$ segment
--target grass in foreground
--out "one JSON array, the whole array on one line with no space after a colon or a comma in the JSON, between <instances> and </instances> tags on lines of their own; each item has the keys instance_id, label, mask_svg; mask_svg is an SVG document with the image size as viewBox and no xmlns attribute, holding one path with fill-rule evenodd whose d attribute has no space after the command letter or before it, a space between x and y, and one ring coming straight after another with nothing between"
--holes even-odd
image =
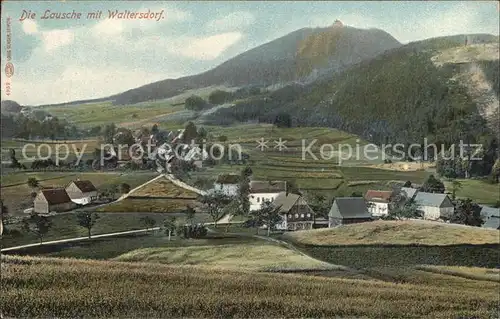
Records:
<instances>
[{"instance_id":1,"label":"grass in foreground","mask_svg":"<svg viewBox=\"0 0 500 319\"><path fill-rule=\"evenodd\" d=\"M416 269L430 272L434 273L443 274L461 277L476 280L482 280L489 281L500 282L500 269L494 269L474 267L443 266L427 265L416 266Z\"/></svg>"},{"instance_id":2,"label":"grass in foreground","mask_svg":"<svg viewBox=\"0 0 500 319\"><path fill-rule=\"evenodd\" d=\"M212 269L208 270L186 266L179 267L163 265L156 263L126 263L110 261L93 261L85 260L3 256L2 261L2 307L4 317L158 317L171 318L188 317L219 318L238 317L253 318L286 317L290 318L307 317L414 318L492 317L498 310L498 283L478 282L460 278L455 279L463 283L459 295L456 288L451 289L445 284L399 284L363 280L313 277L300 275L255 273ZM436 275L446 280L448 276Z\"/></svg>"},{"instance_id":3,"label":"grass in foreground","mask_svg":"<svg viewBox=\"0 0 500 319\"><path fill-rule=\"evenodd\" d=\"M157 262L166 264L189 265L196 265L229 269L258 270L298 270L321 269L332 269L332 267L328 264L303 255L299 253L277 245L263 242L232 244L213 246L197 246L170 248L148 248L131 251L116 258L117 261L134 261Z\"/></svg>"},{"instance_id":4,"label":"grass in foreground","mask_svg":"<svg viewBox=\"0 0 500 319\"><path fill-rule=\"evenodd\" d=\"M479 228L433 222L419 221L377 221L364 223L348 225L336 228L322 229L295 232L284 235L285 239L301 244L322 246L333 245L378 245L382 244L393 245L406 245L410 244L433 245L480 244L499 244L500 239L500 235L499 231Z\"/></svg>"}]
</instances>

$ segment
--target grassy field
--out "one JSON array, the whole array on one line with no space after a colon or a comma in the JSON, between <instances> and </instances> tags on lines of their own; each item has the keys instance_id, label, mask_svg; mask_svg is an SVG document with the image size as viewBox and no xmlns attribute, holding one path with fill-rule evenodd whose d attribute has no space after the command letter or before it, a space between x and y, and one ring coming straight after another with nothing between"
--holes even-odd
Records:
<instances>
[{"instance_id":1,"label":"grassy field","mask_svg":"<svg viewBox=\"0 0 500 319\"><path fill-rule=\"evenodd\" d=\"M456 196L459 198L470 198L477 202L481 204L490 205L494 205L499 199L500 188L500 184L490 184L484 181L467 179L468 180L459 180L462 186L461 188L457 190ZM444 181L445 186L447 192L451 192L452 188L451 183L447 181Z\"/></svg>"},{"instance_id":2,"label":"grassy field","mask_svg":"<svg viewBox=\"0 0 500 319\"><path fill-rule=\"evenodd\" d=\"M285 239L301 244L312 245L378 245L382 244L395 245L406 245L411 244L430 245L483 244L488 244L493 243L500 244L500 232L496 230L485 229L473 227L468 227L434 222L418 221L375 221L373 222L347 225L342 227L290 232L284 235Z\"/></svg>"},{"instance_id":3,"label":"grassy field","mask_svg":"<svg viewBox=\"0 0 500 319\"><path fill-rule=\"evenodd\" d=\"M453 283L459 286L448 287L449 276L432 274L443 279L419 284L399 284L377 281L317 277L291 274L276 274L210 269L188 266L179 267L154 263L129 263L109 261L2 256L2 308L4 317L164 317L172 318L185 317L220 318L236 317L255 318L285 317L290 318L306 317L411 318L487 318L498 312L498 283L478 282L461 278L453 278Z\"/></svg>"},{"instance_id":4,"label":"grassy field","mask_svg":"<svg viewBox=\"0 0 500 319\"><path fill-rule=\"evenodd\" d=\"M184 105L178 105L174 106L170 103L166 102L160 103L151 103L136 105L114 105L110 102L104 102L100 103L93 103L83 104L76 106L57 106L44 108L51 114L60 118L64 118L81 127L89 127L106 124L113 122L120 126L139 127L144 124L154 123L156 118L162 116L184 109Z\"/></svg>"},{"instance_id":5,"label":"grassy field","mask_svg":"<svg viewBox=\"0 0 500 319\"><path fill-rule=\"evenodd\" d=\"M399 268L420 265L460 266L475 267L496 268L500 266L499 231L464 226L440 224L428 222L379 222L375 222L344 226L333 229L321 229L283 234L282 238L293 243L305 252L318 259L332 263L360 269Z\"/></svg>"},{"instance_id":6,"label":"grassy field","mask_svg":"<svg viewBox=\"0 0 500 319\"><path fill-rule=\"evenodd\" d=\"M147 248L131 251L114 259L118 261L149 262L156 262L175 265L199 265L205 267L211 267L229 269L252 270L260 271L277 270L315 270L333 269L329 264L302 255L289 249L272 244L260 242L251 243L230 244L214 246L213 245L203 246L194 246L170 248Z\"/></svg>"},{"instance_id":7,"label":"grassy field","mask_svg":"<svg viewBox=\"0 0 500 319\"><path fill-rule=\"evenodd\" d=\"M170 213L131 213L99 213L100 218L92 230L92 234L96 235L99 234L139 229L143 229L147 227L141 223L141 218L147 216L152 217L157 222L157 226L160 226L166 218L173 215ZM78 225L75 214L70 213L66 214L62 214L49 217L52 221L53 225L45 237L44 241L84 236L87 236L87 230ZM8 247L38 242L37 238L32 234L20 230L20 225L15 224L11 225L6 225L6 229L13 230L18 230L21 232L17 234L4 233L2 240L3 247ZM195 217L195 222L207 222L209 219L207 215L199 213ZM184 216L181 214L176 215L179 222L183 222Z\"/></svg>"},{"instance_id":8,"label":"grassy field","mask_svg":"<svg viewBox=\"0 0 500 319\"><path fill-rule=\"evenodd\" d=\"M167 248L172 248L198 246L209 246L247 244L251 244L257 241L247 237L237 236L231 236L227 234L219 234L209 233L204 239L182 239L174 235L169 242L167 235L161 230L156 230L146 233L122 235L117 237L93 238L84 241L54 244L43 246L35 246L12 252L8 254L54 257L93 259L111 259L116 258L131 251L142 249L149 249L158 247ZM158 215L154 216L159 222L158 227L162 220Z\"/></svg>"},{"instance_id":9,"label":"grassy field","mask_svg":"<svg viewBox=\"0 0 500 319\"><path fill-rule=\"evenodd\" d=\"M133 196L148 197L162 196L163 197L174 197L189 198L196 199L199 195L192 191L185 189L174 184L170 181L165 179L161 179L154 182L148 184L133 192Z\"/></svg>"},{"instance_id":10,"label":"grassy field","mask_svg":"<svg viewBox=\"0 0 500 319\"><path fill-rule=\"evenodd\" d=\"M149 199L146 197L139 199L133 198L128 198L118 202L115 202L97 209L98 212L146 212L169 213L178 213L184 211L189 206L193 208L200 206L200 203L195 200L173 199Z\"/></svg>"},{"instance_id":11,"label":"grassy field","mask_svg":"<svg viewBox=\"0 0 500 319\"><path fill-rule=\"evenodd\" d=\"M127 183L133 188L144 183L158 175L156 172L134 172L130 173L108 172L20 172L14 174L2 175L2 181L1 196L9 210L10 214L17 214L22 213L22 210L27 208L32 207L32 200L31 195L32 189L26 183L29 177L33 177L40 181L40 187L64 187L72 181L77 179L84 180L89 180L95 185L98 190L113 185L119 186L122 183ZM13 186L8 186L18 184L22 183L21 185Z\"/></svg>"},{"instance_id":12,"label":"grassy field","mask_svg":"<svg viewBox=\"0 0 500 319\"><path fill-rule=\"evenodd\" d=\"M499 282L500 284L500 269L494 269L474 267L462 267L426 265L416 267L417 269L434 273L450 275L461 277L474 280L481 280Z\"/></svg>"}]
</instances>

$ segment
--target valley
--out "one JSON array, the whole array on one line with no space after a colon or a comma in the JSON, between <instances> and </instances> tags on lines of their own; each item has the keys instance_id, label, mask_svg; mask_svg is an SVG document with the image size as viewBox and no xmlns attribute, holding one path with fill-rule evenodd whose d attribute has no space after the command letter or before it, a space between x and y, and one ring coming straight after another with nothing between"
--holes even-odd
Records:
<instances>
[{"instance_id":1,"label":"valley","mask_svg":"<svg viewBox=\"0 0 500 319\"><path fill-rule=\"evenodd\" d=\"M14 85L12 101L2 94L1 108L0 255L2 302L0 318L496 318L500 309L500 237L499 36L483 19L493 17L482 3L461 4L459 17L438 3L354 3L174 3L149 9L125 2L116 5L98 4L111 12L163 12L166 19L97 21L76 26L65 20L56 28L33 21L12 21L16 36ZM17 12L17 3L2 4L2 11ZM39 73L39 56L48 70ZM31 2L25 10L42 12ZM68 12L74 9L77 3L66 3ZM462 22L447 26L455 18ZM107 84L96 78L106 76Z\"/></svg>"}]
</instances>

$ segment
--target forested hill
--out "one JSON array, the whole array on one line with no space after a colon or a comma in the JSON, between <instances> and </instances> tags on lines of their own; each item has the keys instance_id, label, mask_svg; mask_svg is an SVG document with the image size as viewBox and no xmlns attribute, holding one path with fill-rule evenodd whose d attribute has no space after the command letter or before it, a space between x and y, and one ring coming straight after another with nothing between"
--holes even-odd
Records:
<instances>
[{"instance_id":1,"label":"forested hill","mask_svg":"<svg viewBox=\"0 0 500 319\"><path fill-rule=\"evenodd\" d=\"M468 90L456 77L460 71L453 64L435 65L431 59L440 51L457 45L455 39L440 38L422 42L410 44L386 53L356 66L327 80L319 81L306 86L290 86L271 93L265 98L258 98L240 103L232 108L220 110L209 119L212 124L228 124L235 121L245 121L255 119L272 123L279 113L291 114L293 126L329 126L357 134L375 143L422 143L425 137L434 142L447 144L456 143L460 138L472 142L482 140L491 140L493 135L486 125L486 121L478 111L477 103L470 95ZM478 62L484 69L484 73L491 79L498 79L499 68L498 59L494 61ZM498 36L489 38L498 42ZM498 80L491 85L498 86ZM489 40L483 37L482 41Z\"/></svg>"},{"instance_id":2,"label":"forested hill","mask_svg":"<svg viewBox=\"0 0 500 319\"><path fill-rule=\"evenodd\" d=\"M166 98L179 94L186 90L217 85L236 86L244 86L253 85L260 86L279 85L292 81L302 80L309 75L314 69L319 70L326 69L331 72L374 57L388 50L401 46L399 42L386 32L376 29L365 30L344 26L333 26L326 28L304 28L245 52L204 73L177 79L169 79L157 82L133 89L111 97L118 104L131 104L150 100Z\"/></svg>"}]
</instances>

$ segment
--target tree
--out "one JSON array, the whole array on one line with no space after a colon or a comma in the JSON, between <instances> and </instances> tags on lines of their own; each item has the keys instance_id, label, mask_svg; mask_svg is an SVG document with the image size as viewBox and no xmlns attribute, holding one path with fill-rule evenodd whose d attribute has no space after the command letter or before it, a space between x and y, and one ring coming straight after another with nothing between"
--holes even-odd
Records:
<instances>
[{"instance_id":1,"label":"tree","mask_svg":"<svg viewBox=\"0 0 500 319\"><path fill-rule=\"evenodd\" d=\"M455 201L455 209L453 215L449 218L450 223L461 224L480 227L484 222L483 217L482 219L481 212L482 208L478 204L474 203L471 199L466 199L464 200L459 200Z\"/></svg>"},{"instance_id":2,"label":"tree","mask_svg":"<svg viewBox=\"0 0 500 319\"><path fill-rule=\"evenodd\" d=\"M28 177L27 184L28 186L33 189L33 190L39 186L39 182L36 178L32 177L30 177L29 179Z\"/></svg>"},{"instance_id":3,"label":"tree","mask_svg":"<svg viewBox=\"0 0 500 319\"><path fill-rule=\"evenodd\" d=\"M223 217L224 213L224 208L232 202L232 198L223 193L219 191L216 191L200 197L199 201L203 204L203 208L205 212L209 214L213 221L215 229L217 227L217 221Z\"/></svg>"},{"instance_id":4,"label":"tree","mask_svg":"<svg viewBox=\"0 0 500 319\"><path fill-rule=\"evenodd\" d=\"M229 92L228 92L221 90L216 90L212 92L211 92L208 98L209 103L216 105L223 104L231 100L232 96L233 95Z\"/></svg>"},{"instance_id":5,"label":"tree","mask_svg":"<svg viewBox=\"0 0 500 319\"><path fill-rule=\"evenodd\" d=\"M455 200L456 198L456 192L460 189L462 188L462 183L459 181L454 179L451 183L452 183L452 200Z\"/></svg>"},{"instance_id":6,"label":"tree","mask_svg":"<svg viewBox=\"0 0 500 319\"><path fill-rule=\"evenodd\" d=\"M166 234L168 234L168 242L169 240L170 242L172 233L174 233L176 229L176 217L174 216L172 216L165 219L163 224Z\"/></svg>"},{"instance_id":7,"label":"tree","mask_svg":"<svg viewBox=\"0 0 500 319\"><path fill-rule=\"evenodd\" d=\"M292 126L292 122L290 114L286 113L279 113L275 118L274 123L277 127L282 128L289 128Z\"/></svg>"},{"instance_id":8,"label":"tree","mask_svg":"<svg viewBox=\"0 0 500 319\"><path fill-rule=\"evenodd\" d=\"M267 236L270 236L271 229L275 227L276 223L280 222L282 218L279 212L281 207L279 206L275 206L271 201L265 201L261 204L261 208L255 214L259 221L259 223L267 226Z\"/></svg>"},{"instance_id":9,"label":"tree","mask_svg":"<svg viewBox=\"0 0 500 319\"><path fill-rule=\"evenodd\" d=\"M290 193L297 194L301 194L301 192L294 179L285 179L286 183L286 193L287 195Z\"/></svg>"},{"instance_id":10,"label":"tree","mask_svg":"<svg viewBox=\"0 0 500 319\"><path fill-rule=\"evenodd\" d=\"M153 218L149 216L145 216L140 218L140 222L143 224L147 231L150 228L154 228L154 227L156 224L156 220Z\"/></svg>"},{"instance_id":11,"label":"tree","mask_svg":"<svg viewBox=\"0 0 500 319\"><path fill-rule=\"evenodd\" d=\"M43 241L43 238L48 232L52 226L52 223L48 217L40 215L36 213L32 213L30 217L23 220L23 229L28 232L35 234L39 240L41 245Z\"/></svg>"},{"instance_id":12,"label":"tree","mask_svg":"<svg viewBox=\"0 0 500 319\"><path fill-rule=\"evenodd\" d=\"M159 129L157 124L154 124L151 129L151 134L156 135L159 133Z\"/></svg>"},{"instance_id":13,"label":"tree","mask_svg":"<svg viewBox=\"0 0 500 319\"><path fill-rule=\"evenodd\" d=\"M109 124L108 124L103 127L101 132L104 142L108 144L112 144L114 141L114 137L116 133L116 125L113 123Z\"/></svg>"},{"instance_id":14,"label":"tree","mask_svg":"<svg viewBox=\"0 0 500 319\"><path fill-rule=\"evenodd\" d=\"M399 192L395 192L391 197L389 204L389 210L388 214L383 219L394 220L400 220L404 219L417 218L421 217L420 207L413 199L409 199L406 195Z\"/></svg>"},{"instance_id":15,"label":"tree","mask_svg":"<svg viewBox=\"0 0 500 319\"><path fill-rule=\"evenodd\" d=\"M199 96L196 95L192 95L186 99L185 102L185 108L189 110L198 111L202 110L206 105L207 104L205 100L204 100Z\"/></svg>"},{"instance_id":16,"label":"tree","mask_svg":"<svg viewBox=\"0 0 500 319\"><path fill-rule=\"evenodd\" d=\"M227 136L223 135L221 135L218 137L218 141L222 143L226 142L228 140Z\"/></svg>"},{"instance_id":17,"label":"tree","mask_svg":"<svg viewBox=\"0 0 500 319\"><path fill-rule=\"evenodd\" d=\"M250 179L252 172L251 167L247 167L240 172L240 178L238 188L238 194L237 194L240 205L240 211L243 216L248 216L250 208L250 202L249 198L250 194Z\"/></svg>"},{"instance_id":18,"label":"tree","mask_svg":"<svg viewBox=\"0 0 500 319\"><path fill-rule=\"evenodd\" d=\"M185 211L186 219L190 225L193 224L194 219L196 212L192 207L188 205Z\"/></svg>"},{"instance_id":19,"label":"tree","mask_svg":"<svg viewBox=\"0 0 500 319\"><path fill-rule=\"evenodd\" d=\"M98 214L89 212L78 212L76 216L78 225L82 227L87 229L88 233L88 237L90 240L91 236L91 229L93 228L97 221L100 217Z\"/></svg>"},{"instance_id":20,"label":"tree","mask_svg":"<svg viewBox=\"0 0 500 319\"><path fill-rule=\"evenodd\" d=\"M4 236L3 235L4 229L4 221L5 219L8 215L8 209L4 204L2 199L0 199L0 237Z\"/></svg>"},{"instance_id":21,"label":"tree","mask_svg":"<svg viewBox=\"0 0 500 319\"><path fill-rule=\"evenodd\" d=\"M131 131L127 129L121 128L120 128L118 133L114 135L114 141L116 144L123 145L131 146L135 144L135 140Z\"/></svg>"},{"instance_id":22,"label":"tree","mask_svg":"<svg viewBox=\"0 0 500 319\"><path fill-rule=\"evenodd\" d=\"M495 183L498 183L500 179L500 159L497 159L494 164L491 170L491 176L492 176Z\"/></svg>"},{"instance_id":23,"label":"tree","mask_svg":"<svg viewBox=\"0 0 500 319\"><path fill-rule=\"evenodd\" d=\"M406 181L404 185L403 186L403 187L407 187L411 188L412 186L412 182L410 181Z\"/></svg>"},{"instance_id":24,"label":"tree","mask_svg":"<svg viewBox=\"0 0 500 319\"><path fill-rule=\"evenodd\" d=\"M183 133L183 142L186 144L190 144L191 142L192 141L197 139L198 133L196 126L192 121L188 122Z\"/></svg>"},{"instance_id":25,"label":"tree","mask_svg":"<svg viewBox=\"0 0 500 319\"><path fill-rule=\"evenodd\" d=\"M120 191L122 194L126 194L130 192L131 188L131 186L130 185L126 183L122 183L120 186Z\"/></svg>"},{"instance_id":26,"label":"tree","mask_svg":"<svg viewBox=\"0 0 500 319\"><path fill-rule=\"evenodd\" d=\"M363 197L363 194L361 192L355 191L356 192L352 192L351 197Z\"/></svg>"},{"instance_id":27,"label":"tree","mask_svg":"<svg viewBox=\"0 0 500 319\"><path fill-rule=\"evenodd\" d=\"M421 191L425 192L434 193L444 193L445 191L445 187L442 181L441 181L431 174L421 187Z\"/></svg>"},{"instance_id":28,"label":"tree","mask_svg":"<svg viewBox=\"0 0 500 319\"><path fill-rule=\"evenodd\" d=\"M327 218L329 209L328 203L325 196L321 194L313 193L315 194L308 193L307 195L306 193L307 201L309 206L313 211L313 222L315 225L316 217L319 216L323 218Z\"/></svg>"}]
</instances>

